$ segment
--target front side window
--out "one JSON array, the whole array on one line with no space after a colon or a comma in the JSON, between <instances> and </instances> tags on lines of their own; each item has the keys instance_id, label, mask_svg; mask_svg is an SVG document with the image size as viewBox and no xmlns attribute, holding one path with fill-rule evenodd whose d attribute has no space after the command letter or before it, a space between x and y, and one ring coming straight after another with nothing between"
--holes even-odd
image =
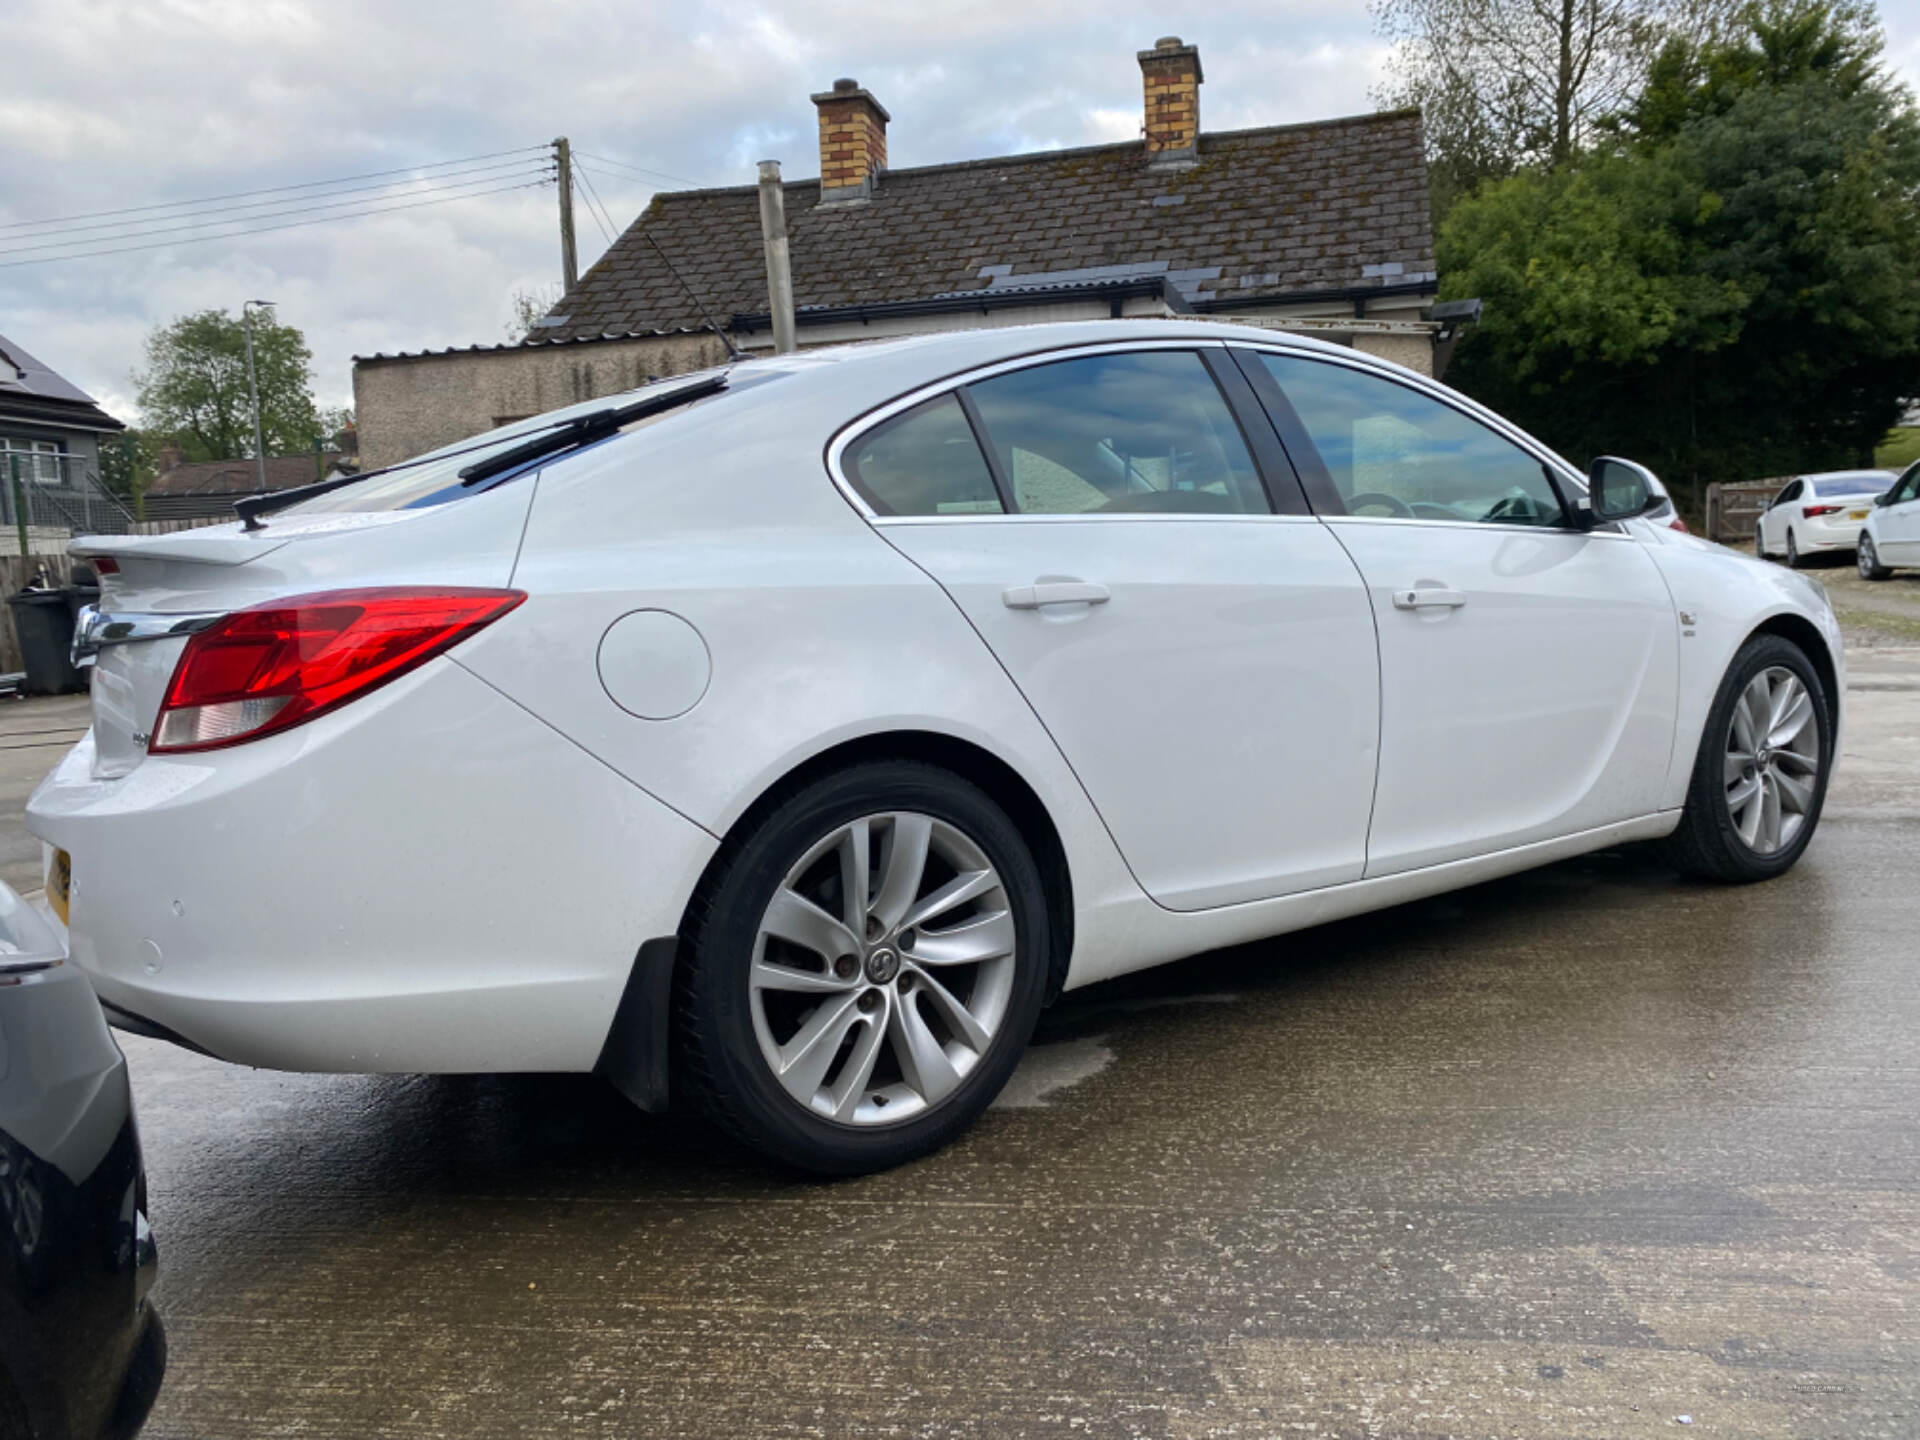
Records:
<instances>
[{"instance_id":1,"label":"front side window","mask_svg":"<svg viewBox=\"0 0 1920 1440\"><path fill-rule=\"evenodd\" d=\"M897 415L862 436L845 456L848 476L878 515L919 516L1001 513L1002 508L991 473L957 396L947 393Z\"/></svg>"},{"instance_id":2,"label":"front side window","mask_svg":"<svg viewBox=\"0 0 1920 1440\"><path fill-rule=\"evenodd\" d=\"M1541 461L1484 424L1422 392L1387 378L1335 363L1261 352L1259 358L1284 393L1321 458L1348 515L1558 527L1566 522L1562 503Z\"/></svg>"},{"instance_id":3,"label":"front side window","mask_svg":"<svg viewBox=\"0 0 1920 1440\"><path fill-rule=\"evenodd\" d=\"M1910 502L1920 495L1920 462L1916 462L1904 475L1889 494L1887 504L1891 505Z\"/></svg>"},{"instance_id":4,"label":"front side window","mask_svg":"<svg viewBox=\"0 0 1920 1440\"><path fill-rule=\"evenodd\" d=\"M967 388L1019 512L1039 514L1154 513L1267 514L1271 508L1248 447L1221 392L1197 351L1167 350L1101 355L1039 364L972 384Z\"/></svg>"}]
</instances>

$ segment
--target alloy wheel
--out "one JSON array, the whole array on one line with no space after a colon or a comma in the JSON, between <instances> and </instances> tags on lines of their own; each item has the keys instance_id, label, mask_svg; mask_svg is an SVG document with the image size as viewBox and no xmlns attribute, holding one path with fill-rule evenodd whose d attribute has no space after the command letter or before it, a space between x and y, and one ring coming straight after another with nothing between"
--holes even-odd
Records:
<instances>
[{"instance_id":1,"label":"alloy wheel","mask_svg":"<svg viewBox=\"0 0 1920 1440\"><path fill-rule=\"evenodd\" d=\"M980 846L953 824L919 812L874 813L841 825L812 845L784 877L761 917L748 978L751 1017L761 1055L788 1096L821 1117L852 1126L892 1124L923 1113L948 1099L987 1053L1007 1017L1015 979L1017 931L1003 880Z\"/></svg>"},{"instance_id":2,"label":"alloy wheel","mask_svg":"<svg viewBox=\"0 0 1920 1440\"><path fill-rule=\"evenodd\" d=\"M1857 551L1857 569L1862 578L1869 580L1876 578L1877 560L1871 539L1863 534L1860 539Z\"/></svg>"},{"instance_id":3,"label":"alloy wheel","mask_svg":"<svg viewBox=\"0 0 1920 1440\"><path fill-rule=\"evenodd\" d=\"M1747 684L1733 707L1725 749L1723 776L1727 808L1742 843L1757 856L1775 855L1792 845L1806 824L1816 800L1822 757L1813 697L1798 675L1783 666L1771 666L1757 673Z\"/></svg>"}]
</instances>

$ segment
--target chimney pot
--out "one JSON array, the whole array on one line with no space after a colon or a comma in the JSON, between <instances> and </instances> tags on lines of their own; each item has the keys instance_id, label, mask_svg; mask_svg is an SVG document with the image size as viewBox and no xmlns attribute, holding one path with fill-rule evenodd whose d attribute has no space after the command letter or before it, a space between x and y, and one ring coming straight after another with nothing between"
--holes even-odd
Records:
<instances>
[{"instance_id":1,"label":"chimney pot","mask_svg":"<svg viewBox=\"0 0 1920 1440\"><path fill-rule=\"evenodd\" d=\"M818 111L821 176L820 202L825 205L870 199L877 176L886 169L886 128L891 116L877 100L850 77L835 80L831 89L810 96Z\"/></svg>"},{"instance_id":2,"label":"chimney pot","mask_svg":"<svg viewBox=\"0 0 1920 1440\"><path fill-rule=\"evenodd\" d=\"M1185 169L1197 162L1199 135L1199 88L1204 78L1197 46L1184 44L1178 36L1160 37L1153 49L1136 52L1143 76L1146 157L1151 165Z\"/></svg>"}]
</instances>

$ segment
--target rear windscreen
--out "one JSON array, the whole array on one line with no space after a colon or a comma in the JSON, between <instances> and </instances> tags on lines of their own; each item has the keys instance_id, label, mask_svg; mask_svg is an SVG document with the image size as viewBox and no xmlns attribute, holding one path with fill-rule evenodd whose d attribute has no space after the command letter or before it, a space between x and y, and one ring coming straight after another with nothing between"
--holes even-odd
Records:
<instances>
[{"instance_id":1,"label":"rear windscreen","mask_svg":"<svg viewBox=\"0 0 1920 1440\"><path fill-rule=\"evenodd\" d=\"M708 378L715 372L678 376L622 394L607 396L469 439L369 475L358 482L289 506L277 513L287 516L390 511L441 505L483 491L560 457L550 456L529 463L524 470L515 470L470 486L463 484L460 471L570 420L647 398L652 391L670 392ZM688 401L685 405L641 418L623 427L620 433L630 433L788 372L770 370L731 377L725 390Z\"/></svg>"},{"instance_id":2,"label":"rear windscreen","mask_svg":"<svg viewBox=\"0 0 1920 1440\"><path fill-rule=\"evenodd\" d=\"M1820 497L1876 494L1888 487L1892 482L1892 476L1880 474L1864 474L1858 475L1812 480L1813 493Z\"/></svg>"}]
</instances>

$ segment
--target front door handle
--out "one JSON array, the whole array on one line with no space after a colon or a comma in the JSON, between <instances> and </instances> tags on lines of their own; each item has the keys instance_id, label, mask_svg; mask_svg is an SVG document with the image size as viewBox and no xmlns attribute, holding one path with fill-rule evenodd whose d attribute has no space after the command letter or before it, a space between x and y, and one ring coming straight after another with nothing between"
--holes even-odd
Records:
<instances>
[{"instance_id":1,"label":"front door handle","mask_svg":"<svg viewBox=\"0 0 1920 1440\"><path fill-rule=\"evenodd\" d=\"M1003 602L1010 609L1035 609L1048 605L1078 603L1091 605L1105 603L1110 599L1110 593L1104 585L1078 581L1047 581L1008 587L1003 592Z\"/></svg>"},{"instance_id":2,"label":"front door handle","mask_svg":"<svg viewBox=\"0 0 1920 1440\"><path fill-rule=\"evenodd\" d=\"M1393 594L1393 602L1396 608L1414 610L1430 607L1459 608L1467 603L1467 595L1457 590L1440 587L1413 587L1397 590Z\"/></svg>"}]
</instances>

